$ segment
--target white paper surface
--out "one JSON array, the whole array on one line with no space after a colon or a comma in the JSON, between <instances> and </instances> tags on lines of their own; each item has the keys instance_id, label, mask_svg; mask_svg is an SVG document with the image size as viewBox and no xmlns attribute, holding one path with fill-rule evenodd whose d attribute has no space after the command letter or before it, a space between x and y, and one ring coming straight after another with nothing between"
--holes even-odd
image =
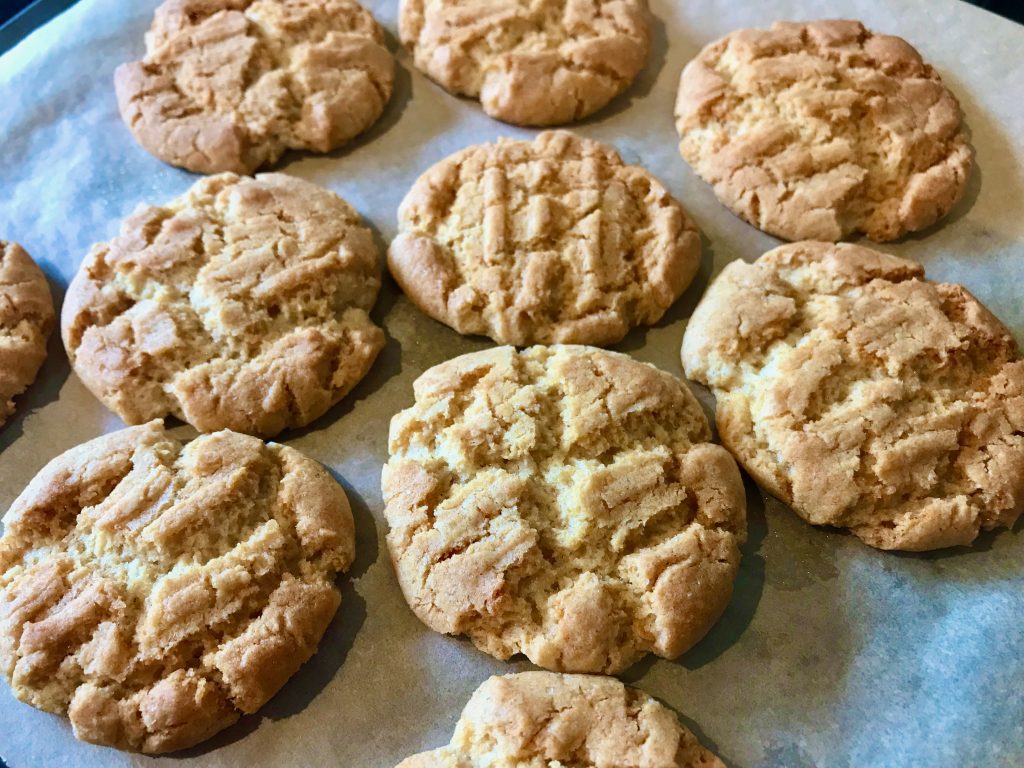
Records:
<instances>
[{"instance_id":1,"label":"white paper surface","mask_svg":"<svg viewBox=\"0 0 1024 768\"><path fill-rule=\"evenodd\" d=\"M974 549L926 555L887 554L870 549L848 535L812 528L748 484L751 535L732 605L707 638L678 661L643 661L622 677L672 706L699 737L734 767L1024 766L1024 538L1020 531L982 536ZM432 634L407 609L387 558L379 483L390 416L412 402L411 381L430 365L490 343L461 337L416 311L388 279L373 316L387 328L389 344L369 376L346 400L308 428L281 435L283 441L327 464L351 492L358 530L358 561L344 582L344 601L317 654L267 706L199 748L157 760L78 743L64 720L20 704L0 683L0 755L14 768L69 765L392 766L409 754L446 742L463 703L487 675L528 668L527 662L501 663L475 650L468 641ZM731 215L678 157L672 114L678 73L702 45L740 26L765 26L775 19L859 18L874 29L905 36L935 65L963 105L979 164L964 200L949 218L927 232L881 248L925 263L930 278L963 282L1024 340L1024 89L1021 85L1024 28L953 0L851 0L847 2L651 0L657 20L650 64L627 95L577 129L653 170L689 210L705 234L704 266L694 285L656 328L634 332L616 348L681 375L678 350L685 322L711 275L735 258L753 259L777 243ZM91 243L113 237L121 220L141 201L161 203L185 191L196 177L161 163L138 147L117 115L111 75L117 63L139 57L155 1L83 0L0 59L0 237L20 241L48 273L58 300ZM396 94L379 124L352 145L327 156L289 154L277 168L332 188L352 203L380 234L381 247L395 234L397 205L413 180L431 163L470 143L534 134L492 121L471 101L454 98L428 82L401 52ZM0 432L0 509L6 509L34 473L59 452L122 425L72 376L56 333L39 382L18 401L18 413ZM397 1L367 3L394 35Z\"/></svg>"}]
</instances>

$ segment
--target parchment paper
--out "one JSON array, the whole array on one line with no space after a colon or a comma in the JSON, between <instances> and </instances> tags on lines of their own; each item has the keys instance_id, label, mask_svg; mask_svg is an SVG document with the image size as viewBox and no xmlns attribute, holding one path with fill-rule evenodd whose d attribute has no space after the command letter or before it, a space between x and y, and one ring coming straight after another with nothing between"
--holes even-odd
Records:
<instances>
[{"instance_id":1,"label":"parchment paper","mask_svg":"<svg viewBox=\"0 0 1024 768\"><path fill-rule=\"evenodd\" d=\"M974 548L918 556L878 553L846 534L811 528L748 482L750 537L732 604L710 634L679 661L642 661L623 677L673 707L700 738L733 766L1024 766L1024 537L1017 531L982 536ZM348 398L307 429L283 434L281 440L327 464L350 492L358 526L358 558L344 585L344 601L315 656L267 706L199 748L158 760L79 743L64 720L21 704L0 683L0 755L14 768L69 765L392 766L409 754L446 743L462 705L487 675L529 668L526 662L501 663L475 650L468 641L436 635L421 625L404 603L387 557L379 482L390 416L412 402L411 381L432 364L490 343L461 336L417 312L388 279L374 314L387 330L389 344L367 379ZM979 162L965 199L948 219L928 232L882 248L924 262L931 278L962 282L1024 338L1024 170L1024 28L953 0L852 0L845 2L654 0L655 34L649 65L627 95L575 130L617 146L626 159L652 168L691 212L705 234L703 266L697 281L657 327L635 332L616 348L682 376L677 350L687 318L711 276L736 257L751 260L777 243L731 215L677 155L672 113L679 72L702 45L740 26L763 26L778 18L850 17L913 41L962 101ZM20 241L46 270L58 300L91 243L110 238L139 201L161 203L183 192L196 178L162 163L139 148L117 116L111 77L117 63L138 57L156 0L83 0L0 59L0 237ZM491 121L473 101L454 99L420 75L401 52L396 93L381 122L355 144L324 157L292 153L277 167L337 191L359 209L380 235L381 248L396 233L395 209L414 178L435 161L468 144L531 133ZM18 401L18 414L0 432L0 509L6 509L29 480L52 456L120 425L71 374L56 333L40 381ZM397 1L367 3L394 35Z\"/></svg>"}]
</instances>

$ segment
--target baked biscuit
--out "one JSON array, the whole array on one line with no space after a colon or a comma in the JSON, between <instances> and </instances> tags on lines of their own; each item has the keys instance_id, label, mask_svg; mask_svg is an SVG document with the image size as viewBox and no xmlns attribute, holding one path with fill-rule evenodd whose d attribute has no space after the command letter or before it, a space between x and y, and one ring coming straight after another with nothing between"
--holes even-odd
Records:
<instances>
[{"instance_id":1,"label":"baked biscuit","mask_svg":"<svg viewBox=\"0 0 1024 768\"><path fill-rule=\"evenodd\" d=\"M32 481L8 511L0 544L0 670L20 701L69 718L78 739L128 750L162 753L195 745L237 720L242 713L256 712L314 652L340 602L334 574L347 569L354 556L353 520L345 493L323 468L295 450L227 431L200 437L184 447L155 422L96 438L55 458Z\"/></svg>"},{"instance_id":2,"label":"baked biscuit","mask_svg":"<svg viewBox=\"0 0 1024 768\"><path fill-rule=\"evenodd\" d=\"M491 677L478 688L461 714L450 745L406 759L397 768L529 768L547 766L614 768L724 768L724 764L711 752L705 749L669 708L637 689L628 688L614 678L541 672L530 672Z\"/></svg>"},{"instance_id":3,"label":"baked biscuit","mask_svg":"<svg viewBox=\"0 0 1024 768\"><path fill-rule=\"evenodd\" d=\"M539 126L563 124L584 118L600 109L629 87L646 62L650 46L650 21L645 0L592 0L588 2L557 0L402 0L399 15L400 38L413 55L415 66L451 93L479 99L487 115L512 124Z\"/></svg>"},{"instance_id":4,"label":"baked biscuit","mask_svg":"<svg viewBox=\"0 0 1024 768\"><path fill-rule=\"evenodd\" d=\"M501 343L524 345L535 343L582 343L600 345L618 342L633 326L657 322L693 279L700 262L700 237L694 224L670 193L645 169L625 164L612 148L565 132L544 132L531 141L507 140L470 147L434 165L417 180L399 210L399 234L388 249L391 273L412 301L429 315L465 334L484 334Z\"/></svg>"},{"instance_id":5,"label":"baked biscuit","mask_svg":"<svg viewBox=\"0 0 1024 768\"><path fill-rule=\"evenodd\" d=\"M1024 364L1010 332L961 285L926 282L921 265L861 247L808 242L773 249L752 264L731 262L708 290L689 323L682 344L682 359L687 376L711 386L717 398L717 422L720 438L758 482L812 524L848 528L868 544L882 549L927 550L972 542L980 531L1012 526L1024 507Z\"/></svg>"},{"instance_id":6,"label":"baked biscuit","mask_svg":"<svg viewBox=\"0 0 1024 768\"><path fill-rule=\"evenodd\" d=\"M393 417L390 433L390 459L381 475L390 552L403 592L416 615L436 632L467 635L479 649L503 660L521 652L539 666L558 671L618 673L649 652L668 658L679 656L703 636L729 602L746 532L744 493L738 469L726 450L710 442L710 429L699 405L683 381L627 356L587 347L559 346L521 350L505 347L464 355L430 369L415 382L415 405Z\"/></svg>"},{"instance_id":7,"label":"baked biscuit","mask_svg":"<svg viewBox=\"0 0 1024 768\"><path fill-rule=\"evenodd\" d=\"M123 223L119 237L93 247L68 289L62 313L62 334L72 367L89 389L128 424L138 424L170 413L205 432L227 428L270 438L285 428L306 425L338 401L365 375L384 343L384 334L368 317L380 285L378 255L370 231L349 205L331 191L281 173L248 178L224 174L200 180L185 194L164 206L142 206Z\"/></svg>"},{"instance_id":8,"label":"baked biscuit","mask_svg":"<svg viewBox=\"0 0 1024 768\"><path fill-rule=\"evenodd\" d=\"M707 46L683 71L675 108L682 155L729 209L766 232L790 240L812 239L834 241L859 233L877 241L888 241L928 227L947 214L963 195L974 161L957 102L938 75L904 39L872 33L856 21L821 21L809 23L776 22L769 30L741 29Z\"/></svg>"},{"instance_id":9,"label":"baked biscuit","mask_svg":"<svg viewBox=\"0 0 1024 768\"><path fill-rule=\"evenodd\" d=\"M370 12L352 0L166 0L158 7L146 41L145 58L118 67L114 80L121 116L143 148L166 162L202 173L231 172L246 173L276 161L288 148L326 152L344 144L378 120L393 91L394 61L385 46L384 32Z\"/></svg>"},{"instance_id":10,"label":"baked biscuit","mask_svg":"<svg viewBox=\"0 0 1024 768\"><path fill-rule=\"evenodd\" d=\"M55 322L55 313L51 295L45 276L28 254L16 243L0 240L0 426L14 411L13 398L25 391L34 380L46 356L46 344Z\"/></svg>"}]
</instances>

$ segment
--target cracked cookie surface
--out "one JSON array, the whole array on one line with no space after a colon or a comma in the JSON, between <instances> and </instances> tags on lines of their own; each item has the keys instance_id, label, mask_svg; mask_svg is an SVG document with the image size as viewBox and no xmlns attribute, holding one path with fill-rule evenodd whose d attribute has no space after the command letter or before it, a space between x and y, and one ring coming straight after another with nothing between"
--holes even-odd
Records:
<instances>
[{"instance_id":1,"label":"cracked cookie surface","mask_svg":"<svg viewBox=\"0 0 1024 768\"><path fill-rule=\"evenodd\" d=\"M384 334L368 316L380 286L378 254L370 231L350 205L328 190L284 174L265 174L252 178L224 174L200 180L185 194L164 206L142 206L122 224L121 235L92 249L69 287L62 312L62 334L72 367L89 389L128 424L137 424L171 414L206 432L226 428L269 438L288 427L304 426L335 404L366 374L384 343Z\"/></svg>"},{"instance_id":2,"label":"cracked cookie surface","mask_svg":"<svg viewBox=\"0 0 1024 768\"><path fill-rule=\"evenodd\" d=\"M388 263L393 276L412 301L427 314L465 334L483 334L506 344L571 343L602 345L618 342L633 326L655 324L691 282L700 264L700 237L695 225L662 184L643 168L625 164L612 148L564 131L543 132L532 141L506 140L470 147L434 165L416 181L399 209L399 233L389 248Z\"/></svg>"},{"instance_id":3,"label":"cracked cookie surface","mask_svg":"<svg viewBox=\"0 0 1024 768\"><path fill-rule=\"evenodd\" d=\"M668 658L679 656L701 638L722 613L730 597L746 532L744 491L736 464L725 449L710 443L710 430L699 405L682 380L625 356L589 347L559 346L517 350L505 347L464 355L430 369L414 383L416 404L392 418L389 443L390 459L382 474L389 549L403 591L416 616L437 632L468 635L478 648L502 660L521 652L539 666L560 671L617 673L650 652Z\"/></svg>"},{"instance_id":4,"label":"cracked cookie surface","mask_svg":"<svg viewBox=\"0 0 1024 768\"><path fill-rule=\"evenodd\" d=\"M962 197L974 162L958 102L916 50L900 38L873 33L854 21L820 21L808 23L776 22L769 30L741 29L707 46L683 71L675 110L682 154L699 176L712 185L719 200L754 226L784 239L835 241L861 232L875 241L887 241L926 228L945 216Z\"/></svg>"},{"instance_id":5,"label":"cracked cookie surface","mask_svg":"<svg viewBox=\"0 0 1024 768\"><path fill-rule=\"evenodd\" d=\"M288 148L326 152L339 147L375 123L391 96L395 64L385 45L384 32L370 12L353 0L167 0L157 8L146 42L145 58L120 66L115 73L115 87L121 116L143 148L166 162L200 173L232 172L247 173L277 160Z\"/></svg>"},{"instance_id":6,"label":"cracked cookie surface","mask_svg":"<svg viewBox=\"0 0 1024 768\"><path fill-rule=\"evenodd\" d=\"M731 262L714 282L692 316L684 336L681 355L687 376L710 386L717 397L717 426L723 442L763 487L792 506L809 523L847 528L870 545L883 549L926 550L972 542L980 531L1012 526L1024 507L1024 365L1011 333L961 285L927 282L919 264L858 246L807 242L776 248L752 263Z\"/></svg>"},{"instance_id":7,"label":"cracked cookie surface","mask_svg":"<svg viewBox=\"0 0 1024 768\"><path fill-rule=\"evenodd\" d=\"M55 313L52 298L45 275L21 246L16 243L0 240L0 426L14 411L14 397L24 392L34 380L45 359L47 342L55 321Z\"/></svg>"},{"instance_id":8,"label":"cracked cookie surface","mask_svg":"<svg viewBox=\"0 0 1024 768\"><path fill-rule=\"evenodd\" d=\"M56 457L32 481L7 512L0 548L0 670L20 701L69 718L78 739L141 752L166 752L194 745L262 706L314 652L341 600L334 577L348 568L354 556L354 526L345 492L321 466L292 449L228 431L201 436L184 447L155 422L99 437Z\"/></svg>"},{"instance_id":9,"label":"cracked cookie surface","mask_svg":"<svg viewBox=\"0 0 1024 768\"><path fill-rule=\"evenodd\" d=\"M544 672L529 672L491 677L474 692L457 723L450 745L411 757L399 764L398 768L538 768L545 766L575 768L724 768L724 764L686 729L671 710L649 696L612 678Z\"/></svg>"},{"instance_id":10,"label":"cracked cookie surface","mask_svg":"<svg viewBox=\"0 0 1024 768\"><path fill-rule=\"evenodd\" d=\"M400 40L411 51L416 67L450 92L478 99L489 116L514 124L540 126L563 124L584 118L605 106L629 86L645 64L650 46L650 24L646 0L402 0L399 18Z\"/></svg>"}]
</instances>

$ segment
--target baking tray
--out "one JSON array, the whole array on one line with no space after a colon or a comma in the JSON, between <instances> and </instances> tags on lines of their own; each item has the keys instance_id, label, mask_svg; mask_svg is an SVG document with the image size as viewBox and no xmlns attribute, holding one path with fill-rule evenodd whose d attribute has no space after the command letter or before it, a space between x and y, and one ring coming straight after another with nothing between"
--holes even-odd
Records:
<instances>
[{"instance_id":1,"label":"baking tray","mask_svg":"<svg viewBox=\"0 0 1024 768\"><path fill-rule=\"evenodd\" d=\"M750 535L733 599L724 616L703 641L677 661L647 659L621 676L674 708L693 731L732 766L1024 766L1024 540L1019 531L982 536L973 548L918 555L878 553L847 534L809 527L748 482ZM345 400L308 428L282 434L281 440L326 464L349 491L358 528L358 559L343 583L343 604L316 654L267 706L198 748L157 759L78 743L65 721L21 704L0 684L0 755L14 768L147 765L392 766L409 754L446 743L462 706L486 676L529 668L527 661L499 662L475 650L468 641L431 633L407 609L387 557L379 480L390 417L412 403L412 381L427 368L452 356L490 346L483 338L465 338L422 315L387 280L373 315L387 330L388 344L369 376ZM955 0L854 0L843 2L653 0L654 43L648 66L628 93L574 130L614 145L627 160L651 168L684 204L703 230L703 262L696 282L654 328L634 331L616 348L681 376L678 349L685 323L710 278L732 259L753 259L778 243L732 216L678 157L672 112L679 72L702 45L740 26L765 26L775 19L859 18L874 29L907 37L934 64L963 105L979 164L963 201L943 223L883 249L923 262L932 278L962 282L1010 326L1020 341L1024 335L1024 139L1024 93L1020 84L1024 28ZM113 237L121 220L141 201L160 203L186 191L196 177L158 162L138 147L117 116L111 77L116 64L139 57L155 1L83 0L0 58L0 236L20 241L45 269L58 300L91 243ZM383 249L396 230L396 207L415 177L431 164L467 144L534 134L487 119L475 102L451 97L415 71L394 40L398 2L367 2L390 32L399 61L395 94L381 121L356 143L325 156L290 154L276 167L338 191L369 220ZM18 413L0 432L0 509L6 509L30 478L51 458L76 444L122 426L77 381L55 334L39 380L18 402ZM711 397L695 386L706 407Z\"/></svg>"}]
</instances>

